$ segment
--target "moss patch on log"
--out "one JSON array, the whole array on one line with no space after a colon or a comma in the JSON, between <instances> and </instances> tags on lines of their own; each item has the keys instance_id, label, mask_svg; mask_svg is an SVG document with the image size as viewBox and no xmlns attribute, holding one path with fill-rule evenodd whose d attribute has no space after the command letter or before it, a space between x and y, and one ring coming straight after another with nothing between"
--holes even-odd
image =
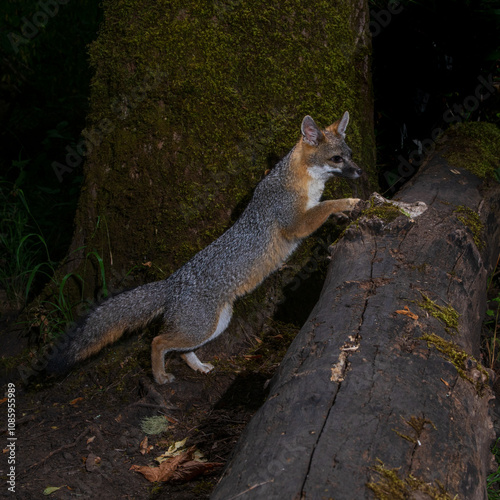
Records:
<instances>
[{"instance_id":1,"label":"moss patch on log","mask_svg":"<svg viewBox=\"0 0 500 500\"><path fill-rule=\"evenodd\" d=\"M405 424L409 426L414 432L416 436L410 436L399 431L395 429L392 430L400 437L408 441L413 444L417 444L421 435L424 430L426 425L430 425L433 429L437 429L435 425L431 420L423 417L417 417L413 416L408 420L403 420Z\"/></svg>"},{"instance_id":2,"label":"moss patch on log","mask_svg":"<svg viewBox=\"0 0 500 500\"><path fill-rule=\"evenodd\" d=\"M484 226L480 219L478 214L468 207L464 206L458 206L454 212L458 220L464 224L472 233L473 239L476 246L480 251L485 245L482 235L483 235Z\"/></svg>"},{"instance_id":3,"label":"moss patch on log","mask_svg":"<svg viewBox=\"0 0 500 500\"><path fill-rule=\"evenodd\" d=\"M450 495L443 486L437 481L433 484L425 481L410 474L405 477L401 477L398 468L387 468L381 460L373 469L379 476L378 480L370 482L365 485L374 493L376 500L402 500L419 497L423 494L433 500L455 500L456 496Z\"/></svg>"},{"instance_id":4,"label":"moss patch on log","mask_svg":"<svg viewBox=\"0 0 500 500\"><path fill-rule=\"evenodd\" d=\"M409 217L409 214L402 209L391 203L387 202L382 205L375 205L372 203L370 207L362 211L360 217L371 218L378 218L382 220L387 223L394 221L398 217L402 215Z\"/></svg>"},{"instance_id":5,"label":"moss patch on log","mask_svg":"<svg viewBox=\"0 0 500 500\"><path fill-rule=\"evenodd\" d=\"M424 334L420 339L427 342L428 346L434 346L443 356L447 360L452 363L460 377L469 382L476 388L478 395L483 395L484 389L488 383L489 375L485 369L474 357L470 355L456 344L454 342L450 342L435 334Z\"/></svg>"},{"instance_id":6,"label":"moss patch on log","mask_svg":"<svg viewBox=\"0 0 500 500\"><path fill-rule=\"evenodd\" d=\"M483 179L492 179L497 177L500 167L500 129L493 124L482 122L468 122L461 123L449 129L443 137L446 149L442 154L450 165L468 170Z\"/></svg>"},{"instance_id":7,"label":"moss patch on log","mask_svg":"<svg viewBox=\"0 0 500 500\"><path fill-rule=\"evenodd\" d=\"M458 327L459 313L450 305L446 306L441 306L432 301L428 296L421 292L423 301L417 303L417 305L426 311L432 316L439 320L444 326L447 333L452 335L458 332Z\"/></svg>"}]
</instances>

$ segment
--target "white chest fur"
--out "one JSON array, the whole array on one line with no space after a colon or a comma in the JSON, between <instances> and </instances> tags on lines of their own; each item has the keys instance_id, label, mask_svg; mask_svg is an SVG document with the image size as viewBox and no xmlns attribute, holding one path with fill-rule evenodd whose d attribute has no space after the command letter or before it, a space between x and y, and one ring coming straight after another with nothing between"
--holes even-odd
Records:
<instances>
[{"instance_id":1,"label":"white chest fur","mask_svg":"<svg viewBox=\"0 0 500 500\"><path fill-rule=\"evenodd\" d=\"M317 165L308 168L308 172L310 177L308 192L308 201L306 207L308 210L318 204L324 190L325 182L335 173L336 169L326 164L321 166Z\"/></svg>"}]
</instances>

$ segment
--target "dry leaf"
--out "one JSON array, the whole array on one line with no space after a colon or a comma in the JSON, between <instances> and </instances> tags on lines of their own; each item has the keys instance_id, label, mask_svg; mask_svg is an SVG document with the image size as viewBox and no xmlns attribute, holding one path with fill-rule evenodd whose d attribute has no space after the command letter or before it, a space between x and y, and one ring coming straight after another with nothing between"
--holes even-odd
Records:
<instances>
[{"instance_id":1,"label":"dry leaf","mask_svg":"<svg viewBox=\"0 0 500 500\"><path fill-rule=\"evenodd\" d=\"M163 481L170 481L175 471L182 463L190 460L195 447L193 446L184 452L172 458L162 461L159 467L154 467L133 465L130 469L142 473L150 482Z\"/></svg>"},{"instance_id":2,"label":"dry leaf","mask_svg":"<svg viewBox=\"0 0 500 500\"><path fill-rule=\"evenodd\" d=\"M141 441L140 446L140 453L143 455L150 452L153 447L153 445L148 445L148 438L147 436Z\"/></svg>"},{"instance_id":3,"label":"dry leaf","mask_svg":"<svg viewBox=\"0 0 500 500\"><path fill-rule=\"evenodd\" d=\"M162 461L159 467L155 467L132 465L130 469L143 474L146 479L151 482L184 481L188 481L215 468L224 465L221 463L199 462L192 459L195 452L195 446L193 446L174 457Z\"/></svg>"},{"instance_id":4,"label":"dry leaf","mask_svg":"<svg viewBox=\"0 0 500 500\"><path fill-rule=\"evenodd\" d=\"M65 486L60 486L62 487L48 487L44 489L43 494L43 495L47 496L52 494L53 492L57 491Z\"/></svg>"},{"instance_id":5,"label":"dry leaf","mask_svg":"<svg viewBox=\"0 0 500 500\"><path fill-rule=\"evenodd\" d=\"M86 442L88 444L92 443L95 439L96 436L92 436L88 438Z\"/></svg>"},{"instance_id":6,"label":"dry leaf","mask_svg":"<svg viewBox=\"0 0 500 500\"><path fill-rule=\"evenodd\" d=\"M415 320L419 319L418 318L418 315L415 314L410 311L408 306L404 306L404 309L402 310L397 310L396 313L399 314L405 315Z\"/></svg>"},{"instance_id":7,"label":"dry leaf","mask_svg":"<svg viewBox=\"0 0 500 500\"><path fill-rule=\"evenodd\" d=\"M163 462L163 461L176 456L179 455L185 451L181 449L184 447L187 440L187 437L181 441L176 442L172 445L170 445L167 451L155 459L160 463Z\"/></svg>"},{"instance_id":8,"label":"dry leaf","mask_svg":"<svg viewBox=\"0 0 500 500\"><path fill-rule=\"evenodd\" d=\"M177 481L186 482L191 480L195 478L200 475L204 474L210 471L215 468L220 467L224 465L223 463L209 462L188 461L190 462L183 463L178 469L176 469L172 477L172 481Z\"/></svg>"}]
</instances>

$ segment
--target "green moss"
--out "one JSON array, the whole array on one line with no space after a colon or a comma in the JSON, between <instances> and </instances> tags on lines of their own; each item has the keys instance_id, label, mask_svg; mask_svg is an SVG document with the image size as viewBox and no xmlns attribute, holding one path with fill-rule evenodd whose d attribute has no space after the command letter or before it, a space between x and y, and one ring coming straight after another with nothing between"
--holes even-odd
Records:
<instances>
[{"instance_id":1,"label":"green moss","mask_svg":"<svg viewBox=\"0 0 500 500\"><path fill-rule=\"evenodd\" d=\"M163 491L164 487L163 483L159 482L152 484L149 491L149 499L151 500L158 497Z\"/></svg>"},{"instance_id":2,"label":"green moss","mask_svg":"<svg viewBox=\"0 0 500 500\"><path fill-rule=\"evenodd\" d=\"M406 423L414 430L418 438L421 435L426 425L430 425L433 429L437 429L434 423L430 420L426 418L422 417L416 417L412 416Z\"/></svg>"},{"instance_id":3,"label":"green moss","mask_svg":"<svg viewBox=\"0 0 500 500\"><path fill-rule=\"evenodd\" d=\"M14 356L4 356L0 357L0 374L5 376L9 375L11 371L22 365L29 366L33 356L32 352L29 348L25 348L22 352Z\"/></svg>"},{"instance_id":4,"label":"green moss","mask_svg":"<svg viewBox=\"0 0 500 500\"><path fill-rule=\"evenodd\" d=\"M456 214L458 220L464 224L472 233L474 242L480 251L485 245L484 241L482 237L484 226L480 219L478 214L468 207L464 206L458 206L454 212Z\"/></svg>"},{"instance_id":5,"label":"green moss","mask_svg":"<svg viewBox=\"0 0 500 500\"><path fill-rule=\"evenodd\" d=\"M490 178L495 178L495 173L500 167L500 131L498 127L493 124L482 122L468 122L459 124L448 131L444 137L446 146L446 150L443 155L450 165L468 170L483 179Z\"/></svg>"},{"instance_id":6,"label":"green moss","mask_svg":"<svg viewBox=\"0 0 500 500\"><path fill-rule=\"evenodd\" d=\"M410 265L410 268L417 271L421 273L425 273L429 265L425 261L424 263L417 265Z\"/></svg>"},{"instance_id":7,"label":"green moss","mask_svg":"<svg viewBox=\"0 0 500 500\"><path fill-rule=\"evenodd\" d=\"M368 209L363 210L360 217L371 218L378 218L388 223L392 222L398 217L402 215L409 216L405 212L395 205L389 202L381 205L371 205Z\"/></svg>"},{"instance_id":8,"label":"green moss","mask_svg":"<svg viewBox=\"0 0 500 500\"><path fill-rule=\"evenodd\" d=\"M452 363L461 377L474 385L478 394L482 395L485 387L489 378L488 373L480 363L476 361L474 357L470 355L462 349L457 344L445 340L437 335L433 333L423 335L420 339L427 342L428 346L434 346L443 356L446 359ZM469 365L473 366L477 376L471 376L472 372L469 368Z\"/></svg>"},{"instance_id":9,"label":"green moss","mask_svg":"<svg viewBox=\"0 0 500 500\"><path fill-rule=\"evenodd\" d=\"M446 331L451 335L455 334L458 330L459 313L450 305L446 306L446 307L438 305L427 296L421 292L423 301L417 303L417 305L428 312L432 316L436 318L443 323Z\"/></svg>"},{"instance_id":10,"label":"green moss","mask_svg":"<svg viewBox=\"0 0 500 500\"><path fill-rule=\"evenodd\" d=\"M213 490L216 484L213 480L205 479L198 481L192 491L196 498L209 495Z\"/></svg>"},{"instance_id":11,"label":"green moss","mask_svg":"<svg viewBox=\"0 0 500 500\"><path fill-rule=\"evenodd\" d=\"M457 496L451 496L441 484L436 480L434 484L425 482L424 480L417 478L410 474L405 477L400 477L399 468L389 469L379 459L379 463L372 468L379 476L379 480L371 482L366 485L374 494L377 500L406 500L410 498L416 498L416 494L424 494L432 500L455 500Z\"/></svg>"},{"instance_id":12,"label":"green moss","mask_svg":"<svg viewBox=\"0 0 500 500\"><path fill-rule=\"evenodd\" d=\"M403 422L410 427L414 432L416 436L410 436L402 433L393 428L393 430L398 436L408 441L413 444L417 443L426 425L430 425L432 428L436 429L436 427L432 421L428 419L421 417L416 417L412 416L409 420Z\"/></svg>"}]
</instances>

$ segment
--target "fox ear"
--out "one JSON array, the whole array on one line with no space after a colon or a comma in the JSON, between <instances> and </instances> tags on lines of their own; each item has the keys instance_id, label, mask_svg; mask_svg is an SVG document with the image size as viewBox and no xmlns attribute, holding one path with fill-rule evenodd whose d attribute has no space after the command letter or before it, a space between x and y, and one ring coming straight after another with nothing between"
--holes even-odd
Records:
<instances>
[{"instance_id":1,"label":"fox ear","mask_svg":"<svg viewBox=\"0 0 500 500\"><path fill-rule=\"evenodd\" d=\"M349 112L347 111L346 110L338 125L337 129L337 133L343 137L344 139L345 137L345 133L347 126L349 122Z\"/></svg>"},{"instance_id":2,"label":"fox ear","mask_svg":"<svg viewBox=\"0 0 500 500\"><path fill-rule=\"evenodd\" d=\"M304 142L312 146L317 146L323 137L323 133L316 124L311 116L307 115L303 119L301 127L301 131L303 138Z\"/></svg>"},{"instance_id":3,"label":"fox ear","mask_svg":"<svg viewBox=\"0 0 500 500\"><path fill-rule=\"evenodd\" d=\"M349 114L346 110L342 118L334 123L328 127L327 128L328 131L335 133L339 135L343 138L345 139L345 133L347 126L349 122Z\"/></svg>"}]
</instances>

